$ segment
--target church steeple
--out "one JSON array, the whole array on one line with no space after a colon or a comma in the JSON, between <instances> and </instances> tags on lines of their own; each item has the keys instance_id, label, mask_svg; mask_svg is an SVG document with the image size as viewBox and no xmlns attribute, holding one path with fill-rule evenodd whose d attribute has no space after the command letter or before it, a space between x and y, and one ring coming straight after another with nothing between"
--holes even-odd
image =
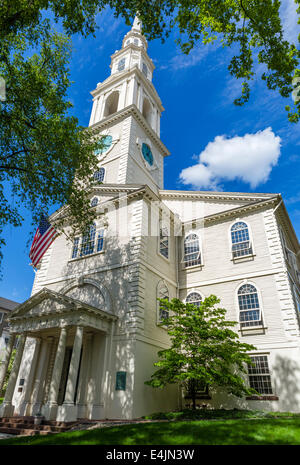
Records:
<instances>
[{"instance_id":1,"label":"church steeple","mask_svg":"<svg viewBox=\"0 0 300 465\"><path fill-rule=\"evenodd\" d=\"M170 153L160 140L160 122L161 114L164 109L152 81L153 71L155 67L147 52L148 44L142 33L142 25L137 15L131 28L124 36L121 49L116 51L111 57L111 75L103 82L98 84L96 89L91 93L94 99L93 107L90 121L90 125L98 131L103 131L103 127L112 141L111 149L101 156L99 161L108 162L108 153L120 158L120 167L118 177L111 182L126 183L134 183L138 182L149 185L163 187L163 158ZM119 134L122 141L120 145L114 133ZM122 147L122 156L120 151Z\"/></svg>"}]
</instances>

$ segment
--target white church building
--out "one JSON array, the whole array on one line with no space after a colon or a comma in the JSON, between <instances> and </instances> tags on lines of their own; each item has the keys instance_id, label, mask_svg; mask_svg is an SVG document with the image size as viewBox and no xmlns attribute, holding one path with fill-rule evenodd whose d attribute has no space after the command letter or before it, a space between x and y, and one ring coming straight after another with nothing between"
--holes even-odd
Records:
<instances>
[{"instance_id":1,"label":"white church building","mask_svg":"<svg viewBox=\"0 0 300 465\"><path fill-rule=\"evenodd\" d=\"M10 339L0 373L0 385L4 378L15 340L18 335L17 352L1 409L0 416L43 414L48 420L73 421L79 418L97 419L114 418L130 419L155 412L179 409L189 403L188 395L174 385L157 391L143 383L153 375L158 351L169 347L169 339L165 328L160 325L161 316L157 297L176 298L199 305L202 299L213 294L221 299L221 306L227 310L228 319L237 321L236 330L241 340L256 347L251 356L256 364L249 369L247 383L259 392L258 396L239 399L221 392L199 391L197 402L216 408L240 408L300 412L300 338L299 243L280 194L198 191L164 190L164 158L171 154L160 139L160 118L164 108L152 82L154 66L147 53L147 43L137 19L124 38L121 48L111 56L111 75L92 92L93 104L89 125L95 136L105 136L105 148L98 153L99 165L91 191L91 206L96 212L96 219L86 236L76 238L72 244L62 233L52 244L43 257L36 273L31 297L13 311L10 318Z\"/></svg>"}]
</instances>

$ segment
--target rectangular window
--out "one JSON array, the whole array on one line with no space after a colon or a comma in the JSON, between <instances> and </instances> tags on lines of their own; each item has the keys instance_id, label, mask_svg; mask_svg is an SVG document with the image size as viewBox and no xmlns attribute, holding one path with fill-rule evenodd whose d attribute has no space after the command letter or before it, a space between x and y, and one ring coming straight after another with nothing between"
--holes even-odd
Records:
<instances>
[{"instance_id":1,"label":"rectangular window","mask_svg":"<svg viewBox=\"0 0 300 465\"><path fill-rule=\"evenodd\" d=\"M250 387L256 390L260 394L273 394L272 386L271 381L271 377L268 363L268 359L266 355L261 355L259 356L251 356L251 359L254 365L248 365L248 371L249 381Z\"/></svg>"},{"instance_id":2,"label":"rectangular window","mask_svg":"<svg viewBox=\"0 0 300 465\"><path fill-rule=\"evenodd\" d=\"M104 246L104 229L102 229L98 232L97 247L97 252L99 252L103 250Z\"/></svg>"},{"instance_id":3,"label":"rectangular window","mask_svg":"<svg viewBox=\"0 0 300 465\"><path fill-rule=\"evenodd\" d=\"M2 322L4 314L0 312L0 325Z\"/></svg>"},{"instance_id":4,"label":"rectangular window","mask_svg":"<svg viewBox=\"0 0 300 465\"><path fill-rule=\"evenodd\" d=\"M78 254L79 246L79 237L78 237L74 239L74 241L72 253L72 258L76 258Z\"/></svg>"},{"instance_id":5,"label":"rectangular window","mask_svg":"<svg viewBox=\"0 0 300 465\"><path fill-rule=\"evenodd\" d=\"M169 239L168 228L164 227L161 227L160 230L160 239L159 250L160 254L167 258L169 257Z\"/></svg>"}]
</instances>

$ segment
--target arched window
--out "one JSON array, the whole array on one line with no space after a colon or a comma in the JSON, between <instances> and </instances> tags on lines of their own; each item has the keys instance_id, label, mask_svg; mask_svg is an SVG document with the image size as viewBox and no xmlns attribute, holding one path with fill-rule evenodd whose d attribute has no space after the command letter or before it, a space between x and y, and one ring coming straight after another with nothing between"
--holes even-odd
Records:
<instances>
[{"instance_id":1,"label":"arched window","mask_svg":"<svg viewBox=\"0 0 300 465\"><path fill-rule=\"evenodd\" d=\"M144 98L143 102L143 106L142 113L144 117L151 127L152 111L151 104L147 98Z\"/></svg>"},{"instance_id":2,"label":"arched window","mask_svg":"<svg viewBox=\"0 0 300 465\"><path fill-rule=\"evenodd\" d=\"M183 257L184 266L187 267L199 265L201 264L201 257L199 239L198 235L194 233L190 233L185 239L184 242L184 259Z\"/></svg>"},{"instance_id":3,"label":"arched window","mask_svg":"<svg viewBox=\"0 0 300 465\"><path fill-rule=\"evenodd\" d=\"M93 254L102 251L104 246L104 229L102 228L97 231L95 223L93 223L88 229L86 234L81 237L76 237L74 240L72 252L72 258L78 258Z\"/></svg>"},{"instance_id":4,"label":"arched window","mask_svg":"<svg viewBox=\"0 0 300 465\"><path fill-rule=\"evenodd\" d=\"M104 115L102 116L106 117L116 112L117 112L119 99L119 92L117 91L113 91L107 98L105 104Z\"/></svg>"},{"instance_id":5,"label":"arched window","mask_svg":"<svg viewBox=\"0 0 300 465\"><path fill-rule=\"evenodd\" d=\"M169 231L167 227L161 222L160 223L160 227L159 246L159 250L160 254L164 256L165 258L169 258Z\"/></svg>"},{"instance_id":6,"label":"arched window","mask_svg":"<svg viewBox=\"0 0 300 465\"><path fill-rule=\"evenodd\" d=\"M262 324L262 316L259 301L257 290L254 285L248 284L243 284L238 290L239 315L239 319L241 327L257 326Z\"/></svg>"},{"instance_id":7,"label":"arched window","mask_svg":"<svg viewBox=\"0 0 300 465\"><path fill-rule=\"evenodd\" d=\"M164 281L160 281L157 287L157 299L164 299L169 300L169 291L167 286ZM169 313L168 308L164 307L158 300L157 305L157 319L158 323L162 323L163 318L167 318L169 317Z\"/></svg>"},{"instance_id":8,"label":"arched window","mask_svg":"<svg viewBox=\"0 0 300 465\"><path fill-rule=\"evenodd\" d=\"M186 298L186 303L192 304L198 307L200 307L201 301L202 303L202 298L200 294L197 292L191 292Z\"/></svg>"},{"instance_id":9,"label":"arched window","mask_svg":"<svg viewBox=\"0 0 300 465\"><path fill-rule=\"evenodd\" d=\"M103 182L105 175L105 168L102 167L94 173L94 179L95 181L101 183L99 182Z\"/></svg>"},{"instance_id":10,"label":"arched window","mask_svg":"<svg viewBox=\"0 0 300 465\"><path fill-rule=\"evenodd\" d=\"M231 228L232 253L234 258L235 258L253 254L252 246L250 240L249 230L247 224L243 222L239 221L234 224Z\"/></svg>"}]
</instances>

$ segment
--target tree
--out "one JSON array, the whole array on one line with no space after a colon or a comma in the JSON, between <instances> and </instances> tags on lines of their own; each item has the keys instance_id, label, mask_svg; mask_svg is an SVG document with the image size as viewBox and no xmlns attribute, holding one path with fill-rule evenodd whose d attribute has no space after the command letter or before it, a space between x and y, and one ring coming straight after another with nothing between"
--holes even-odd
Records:
<instances>
[{"instance_id":1,"label":"tree","mask_svg":"<svg viewBox=\"0 0 300 465\"><path fill-rule=\"evenodd\" d=\"M81 188L90 184L97 166L95 151L103 146L102 141L94 138L92 132L78 125L78 119L68 114L71 105L67 98L67 92L70 85L68 63L71 51L69 38L52 31L48 19L33 29L29 27L16 35L12 33L3 38L0 44L0 73L6 84L6 99L0 103L0 234L6 224L21 226L23 219L20 212L23 205L32 212L32 221L36 228L42 212L48 212L51 206L59 207L66 204L68 220L75 230L85 231L94 217L94 211L90 208L88 191ZM55 227L63 229L65 218L59 217ZM0 240L0 246L4 244L3 236Z\"/></svg>"},{"instance_id":2,"label":"tree","mask_svg":"<svg viewBox=\"0 0 300 465\"><path fill-rule=\"evenodd\" d=\"M255 350L254 346L240 342L237 334L231 329L237 322L225 320L226 309L215 307L220 301L216 296L212 295L202 301L199 307L189 303L184 303L177 299L170 300L160 299L161 308L168 311L170 317L164 318L162 324L166 326L168 333L171 337L171 347L158 352L159 361L154 364L159 368L145 384L157 388L162 388L169 384L180 384L191 394L194 410L196 407L197 386L207 386L210 391L221 387L229 393L239 397L244 395L257 394L255 390L246 386L244 376L247 372L247 365L252 363L247 352Z\"/></svg>"}]
</instances>

